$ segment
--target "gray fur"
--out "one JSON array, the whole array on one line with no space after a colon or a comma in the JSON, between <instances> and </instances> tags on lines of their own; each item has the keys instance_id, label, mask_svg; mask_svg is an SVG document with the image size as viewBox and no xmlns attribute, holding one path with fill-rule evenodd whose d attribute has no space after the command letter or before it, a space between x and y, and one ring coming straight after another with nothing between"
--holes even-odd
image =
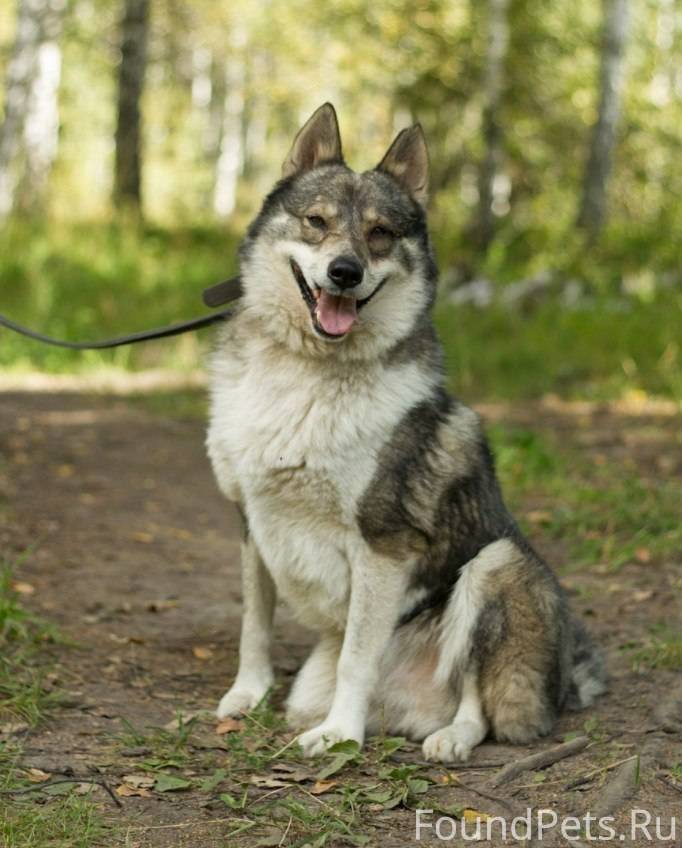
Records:
<instances>
[{"instance_id":1,"label":"gray fur","mask_svg":"<svg viewBox=\"0 0 682 848\"><path fill-rule=\"evenodd\" d=\"M571 614L558 580L522 534L503 502L490 449L477 414L446 392L442 353L431 319L437 278L424 210L428 158L419 127L400 134L376 170L357 175L344 164L334 109L326 104L301 130L284 165L284 178L275 186L248 232L241 254L246 303L222 335L214 359L213 406L209 448L219 482L228 496L240 503L253 533L245 548L249 592L247 614L269 633L270 605L258 601L258 592L269 596L271 581L298 607L301 620L321 630L321 642L295 683L288 707L291 722L328 719L300 738L307 753L319 753L325 739L362 738L364 725L424 740L425 754L435 759L465 758L489 728L497 739L522 743L549 732L562 708L586 706L605 686L604 664L582 625ZM358 320L342 338L325 338L315 320L315 296L346 297L325 274L330 256L352 256L364 269L356 300ZM242 633L242 657L256 657L255 671L245 659L234 687L222 699L219 715L258 701L272 679L265 639L247 631ZM258 398L265 375L280 404L290 404L282 418ZM359 689L348 672L364 644L374 657L375 670L357 670ZM277 439L284 439L269 464L263 459ZM347 708L359 691L365 700L361 710ZM317 564L314 551L326 549L329 562ZM289 546L284 523L300 535ZM235 416L235 400L254 408ZM381 650L373 643L381 623L384 635ZM294 562L282 561L283 546L290 548ZM308 260L307 277L293 254ZM355 604L354 633L346 634ZM367 605L377 605L375 628ZM365 596L354 595L355 585L365 586ZM329 455L341 445L348 455ZM342 710L355 713L347 722Z\"/></svg>"}]
</instances>

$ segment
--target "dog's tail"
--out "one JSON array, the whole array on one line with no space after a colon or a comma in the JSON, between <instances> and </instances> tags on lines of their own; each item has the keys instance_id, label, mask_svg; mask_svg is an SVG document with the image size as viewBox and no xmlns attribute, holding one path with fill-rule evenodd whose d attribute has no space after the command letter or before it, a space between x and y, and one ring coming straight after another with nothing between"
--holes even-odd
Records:
<instances>
[{"instance_id":1,"label":"dog's tail","mask_svg":"<svg viewBox=\"0 0 682 848\"><path fill-rule=\"evenodd\" d=\"M570 710L579 710L592 704L597 697L607 690L607 674L604 658L601 652L594 644L584 625L578 619L572 618L571 624L573 631L573 664L569 689L566 702L566 708Z\"/></svg>"}]
</instances>

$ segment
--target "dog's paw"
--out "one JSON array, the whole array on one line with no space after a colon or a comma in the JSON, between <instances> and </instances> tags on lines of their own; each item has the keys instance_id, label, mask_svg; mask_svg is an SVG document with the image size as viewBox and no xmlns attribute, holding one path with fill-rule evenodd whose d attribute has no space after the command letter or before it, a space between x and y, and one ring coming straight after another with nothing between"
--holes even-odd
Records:
<instances>
[{"instance_id":1,"label":"dog's paw","mask_svg":"<svg viewBox=\"0 0 682 848\"><path fill-rule=\"evenodd\" d=\"M425 759L433 761L445 762L466 761L469 757L473 748L481 742L485 735L485 728L477 722L468 720L451 724L436 731L426 738L423 744L423 751Z\"/></svg>"},{"instance_id":2,"label":"dog's paw","mask_svg":"<svg viewBox=\"0 0 682 848\"><path fill-rule=\"evenodd\" d=\"M263 684L246 686L235 683L222 698L216 711L217 718L222 719L233 716L237 716L247 713L256 707L263 699L268 691L270 684Z\"/></svg>"},{"instance_id":3,"label":"dog's paw","mask_svg":"<svg viewBox=\"0 0 682 848\"><path fill-rule=\"evenodd\" d=\"M320 756L336 743L348 740L352 740L362 745L364 733L333 723L325 722L297 737L297 739L306 757Z\"/></svg>"}]
</instances>

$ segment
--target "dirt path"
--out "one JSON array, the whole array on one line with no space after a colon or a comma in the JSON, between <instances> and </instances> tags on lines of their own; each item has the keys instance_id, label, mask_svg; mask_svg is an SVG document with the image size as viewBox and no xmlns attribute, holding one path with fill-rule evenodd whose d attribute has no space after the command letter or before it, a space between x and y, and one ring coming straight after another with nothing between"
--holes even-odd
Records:
<instances>
[{"instance_id":1,"label":"dirt path","mask_svg":"<svg viewBox=\"0 0 682 848\"><path fill-rule=\"evenodd\" d=\"M49 772L104 775L114 788L151 756L143 729L166 725L178 713L214 707L235 670L239 620L239 527L234 513L217 492L203 448L203 422L156 415L121 400L66 394L16 394L0 394L0 544L11 560L34 545L19 576L36 589L29 602L74 642L73 646L56 646L58 665L51 682L67 694L46 724L23 736L24 763ZM613 680L610 693L585 715L567 715L549 741L526 751L487 743L477 751L474 762L506 761L556 743L567 731L582 731L588 719L591 747L535 776L532 772L485 796L453 786L439 791L453 794L452 802L503 815L531 804L578 816L600 804L614 807L622 824L633 804L665 819L678 815L678 838L682 838L682 795L669 774L682 760L682 692L678 670L644 667L635 672L627 646L645 639L651 626L662 618L680 624L681 552L658 562L627 565L613 578L596 569L567 577L577 606L606 650ZM597 464L630 462L651 481L682 473L682 441L679 418L570 408L513 409L488 406L488 418L511 420L554 435L593 454ZM122 798L123 808L114 808L103 793L98 802L118 828L108 845L217 847L264 844L261 825L226 842L232 812L209 791L163 792ZM227 756L225 739L206 720L176 771L193 781L214 771ZM363 826L372 846L414 845L414 813L404 809L382 810L380 803ZM275 648L275 660L284 688L303 657L310 637L282 615ZM628 801L628 763L567 792L565 786L584 774L640 753L643 758L636 801ZM463 782L483 789L491 773L455 770ZM537 545L547 556L566 554L540 532ZM603 786L619 774L622 786ZM419 752L399 754L409 764ZM529 513L538 506L530 497L526 506Z\"/></svg>"}]
</instances>

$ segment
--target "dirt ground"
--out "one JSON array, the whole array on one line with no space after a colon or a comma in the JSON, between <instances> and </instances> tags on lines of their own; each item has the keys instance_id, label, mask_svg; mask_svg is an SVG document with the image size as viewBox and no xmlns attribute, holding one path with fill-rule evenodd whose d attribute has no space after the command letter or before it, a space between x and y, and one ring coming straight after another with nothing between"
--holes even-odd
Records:
<instances>
[{"instance_id":1,"label":"dirt ground","mask_svg":"<svg viewBox=\"0 0 682 848\"><path fill-rule=\"evenodd\" d=\"M24 764L57 775L96 775L117 788L124 775L137 772L145 744L120 743L128 728L164 727L176 714L214 707L235 673L240 619L239 554L240 531L236 515L217 491L203 447L204 426L200 420L171 418L120 399L72 394L4 393L0 395L0 489L4 505L0 515L0 545L11 560L33 545L19 576L36 590L26 601L44 617L56 623L70 643L51 647L58 661L51 682L65 693L45 723L20 734ZM606 651L611 675L610 692L584 714L566 714L550 738L525 749L486 743L477 750L468 769L450 768L450 785L444 785L446 770L425 768L451 802L507 818L528 808L552 808L564 815L583 816L587 810L615 815L617 828L629 834L630 811L637 807L662 818L664 832L677 815L677 842L626 836L625 844L682 844L682 794L670 771L682 761L682 689L679 670L644 667L636 670L624 646L644 638L656 620L681 621L681 552L661 563L624 566L615 581L598 569L580 573L578 593L572 573L566 580L574 604ZM632 460L643 475L657 479L682 473L682 437L679 417L582 406L536 404L532 407L488 406L483 410L490 421L512 421L556 435L610 464ZM116 828L104 845L210 848L293 843L285 832L278 843L259 828L228 839L237 815L205 791L149 793L144 797L121 797L119 808L98 788L95 801ZM590 746L540 772L529 771L494 788L490 763L507 763L558 744L568 732L584 732L587 721ZM414 845L414 811L399 807L383 811L379 805L362 825L370 846ZM310 636L281 612L274 656L280 682L279 700L310 645ZM218 767L229 752L208 721L181 773L192 778ZM566 551L540 534L533 540L548 559L563 561ZM552 832L540 844L586 844L587 838L571 843ZM416 748L399 752L404 763L420 761ZM598 775L570 789L566 787L597 769ZM422 843L437 844L432 831L423 831ZM587 418L587 426L576 427L577 417Z\"/></svg>"}]
</instances>

